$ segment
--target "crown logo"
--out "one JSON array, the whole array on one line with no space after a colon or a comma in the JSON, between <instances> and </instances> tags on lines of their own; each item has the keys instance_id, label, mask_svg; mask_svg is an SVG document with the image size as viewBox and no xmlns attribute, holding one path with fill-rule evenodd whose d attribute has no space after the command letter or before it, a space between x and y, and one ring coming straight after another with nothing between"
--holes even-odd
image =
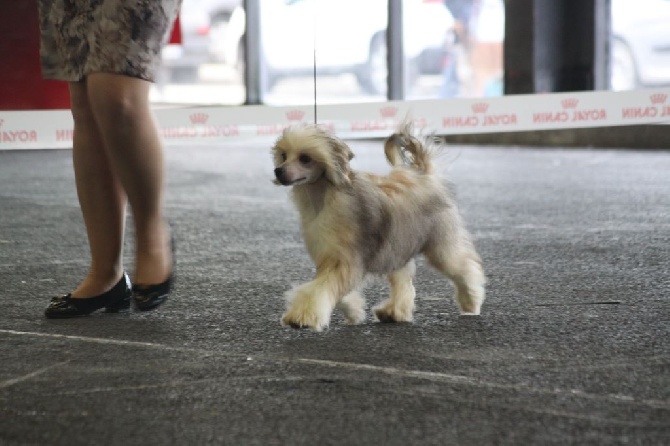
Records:
<instances>
[{"instance_id":1,"label":"crown logo","mask_svg":"<svg viewBox=\"0 0 670 446\"><path fill-rule=\"evenodd\" d=\"M579 102L579 100L574 98L569 98L561 101L561 104L564 109L572 109L576 108Z\"/></svg>"},{"instance_id":2,"label":"crown logo","mask_svg":"<svg viewBox=\"0 0 670 446\"><path fill-rule=\"evenodd\" d=\"M379 109L380 115L384 118L391 118L395 117L398 111L397 107L390 106L386 106Z\"/></svg>"},{"instance_id":3,"label":"crown logo","mask_svg":"<svg viewBox=\"0 0 670 446\"><path fill-rule=\"evenodd\" d=\"M194 113L189 116L190 120L192 124L204 124L208 121L209 115L205 113Z\"/></svg>"},{"instance_id":4,"label":"crown logo","mask_svg":"<svg viewBox=\"0 0 670 446\"><path fill-rule=\"evenodd\" d=\"M305 112L300 110L290 110L286 112L286 118L290 121L300 121L303 119Z\"/></svg>"},{"instance_id":5,"label":"crown logo","mask_svg":"<svg viewBox=\"0 0 670 446\"><path fill-rule=\"evenodd\" d=\"M667 98L667 94L661 93L655 93L657 94L652 94L650 97L652 104L663 104L665 103Z\"/></svg>"},{"instance_id":6,"label":"crown logo","mask_svg":"<svg viewBox=\"0 0 670 446\"><path fill-rule=\"evenodd\" d=\"M489 107L489 103L480 102L482 103L476 103L471 106L472 111L475 113L486 113Z\"/></svg>"}]
</instances>

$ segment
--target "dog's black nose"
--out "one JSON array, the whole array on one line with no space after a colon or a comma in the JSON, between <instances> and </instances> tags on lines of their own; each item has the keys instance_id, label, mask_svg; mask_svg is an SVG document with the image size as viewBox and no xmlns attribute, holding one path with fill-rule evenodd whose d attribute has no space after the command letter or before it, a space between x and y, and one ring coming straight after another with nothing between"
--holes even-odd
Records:
<instances>
[{"instance_id":1,"label":"dog's black nose","mask_svg":"<svg viewBox=\"0 0 670 446\"><path fill-rule=\"evenodd\" d=\"M283 178L284 174L284 170L280 167L279 167L274 170L274 171L276 178L281 181Z\"/></svg>"}]
</instances>

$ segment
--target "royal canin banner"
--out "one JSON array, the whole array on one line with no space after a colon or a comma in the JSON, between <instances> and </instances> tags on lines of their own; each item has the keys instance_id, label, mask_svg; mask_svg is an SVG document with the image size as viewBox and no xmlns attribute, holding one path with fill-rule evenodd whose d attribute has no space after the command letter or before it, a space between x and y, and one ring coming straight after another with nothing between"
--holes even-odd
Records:
<instances>
[{"instance_id":1,"label":"royal canin banner","mask_svg":"<svg viewBox=\"0 0 670 446\"><path fill-rule=\"evenodd\" d=\"M318 123L345 139L374 138L387 136L405 119L413 120L416 128L424 132L439 135L523 131L670 123L670 88L621 92L592 92L521 95L474 99L397 101L355 104L317 105ZM165 144L222 143L227 141L262 140L275 140L285 127L297 124L314 122L314 104L301 106L277 107L264 106L167 108L154 110ZM25 149L72 148L73 124L69 110L51 111L0 111L0 149Z\"/></svg>"}]
</instances>

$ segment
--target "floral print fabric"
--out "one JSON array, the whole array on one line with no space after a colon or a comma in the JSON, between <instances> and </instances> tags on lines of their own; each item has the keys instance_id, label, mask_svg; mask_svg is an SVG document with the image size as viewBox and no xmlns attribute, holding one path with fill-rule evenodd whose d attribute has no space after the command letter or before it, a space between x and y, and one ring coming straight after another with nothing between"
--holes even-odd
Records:
<instances>
[{"instance_id":1,"label":"floral print fabric","mask_svg":"<svg viewBox=\"0 0 670 446\"><path fill-rule=\"evenodd\" d=\"M38 0L40 21L41 44L40 55L44 78L78 82L91 73L113 73L153 81L160 59L160 52L168 37L170 30L180 6L182 0Z\"/></svg>"}]
</instances>

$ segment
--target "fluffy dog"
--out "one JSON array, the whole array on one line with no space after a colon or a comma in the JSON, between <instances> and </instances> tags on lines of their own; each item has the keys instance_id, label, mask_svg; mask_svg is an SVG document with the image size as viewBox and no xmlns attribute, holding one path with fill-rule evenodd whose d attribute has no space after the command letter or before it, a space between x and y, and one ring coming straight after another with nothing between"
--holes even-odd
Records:
<instances>
[{"instance_id":1,"label":"fluffy dog","mask_svg":"<svg viewBox=\"0 0 670 446\"><path fill-rule=\"evenodd\" d=\"M287 127L272 149L275 167L275 184L292 186L292 198L299 211L303 236L308 252L316 266L316 278L287 292L287 310L280 321L295 328L306 327L319 331L328 326L332 312L337 307L342 309L349 324L359 324L365 320L364 300L360 291L368 275L386 275L390 282L390 297L372 309L380 322L409 322L413 320L415 290L412 282L415 272L414 258L422 253L433 266L449 278L455 286L455 298L463 315L478 315L485 295L485 278L480 258L463 223L454 199L446 186L433 172L432 152L435 144L430 137L422 141L413 135L411 124L405 123L384 142L385 156L393 168L387 176L352 171L349 162L354 155L346 143L318 126Z\"/></svg>"}]
</instances>

